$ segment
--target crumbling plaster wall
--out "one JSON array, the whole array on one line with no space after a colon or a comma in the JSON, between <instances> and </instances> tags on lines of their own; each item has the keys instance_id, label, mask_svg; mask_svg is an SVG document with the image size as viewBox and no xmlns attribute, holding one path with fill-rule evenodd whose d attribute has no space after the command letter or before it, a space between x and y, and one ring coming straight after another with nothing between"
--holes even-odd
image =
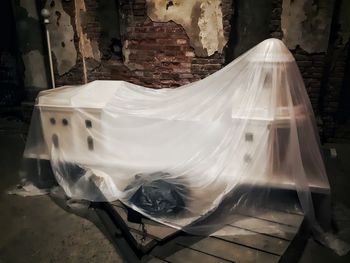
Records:
<instances>
[{"instance_id":1,"label":"crumbling plaster wall","mask_svg":"<svg viewBox=\"0 0 350 263\"><path fill-rule=\"evenodd\" d=\"M342 94L346 94L346 88L344 84L346 68L346 60L349 55L348 51L348 47L350 32L350 1L346 0L341 0L337 1L333 0L282 0L282 6L281 25L283 33L283 40L292 51L296 59L301 72L313 107L315 112L318 117L318 123L320 130L320 134L323 141L328 141L339 136L337 131L339 124L337 119L342 106L345 109L349 103L342 100ZM350 138L350 134L341 136Z\"/></svg>"},{"instance_id":2,"label":"crumbling plaster wall","mask_svg":"<svg viewBox=\"0 0 350 263\"><path fill-rule=\"evenodd\" d=\"M223 49L229 34L230 22L232 11L232 0L217 0L213 6L210 1L196 1L200 4L196 10L200 12L195 17L194 27L186 31L182 25L173 21L163 22L152 21L147 14L150 5L144 0L121 1L107 0L103 1L87 0L76 0L67 2L60 0L50 0L57 2L53 7L49 2L48 6L57 10L53 10L52 24L59 18L60 23L64 11L71 19L64 19L71 24L74 33L73 40L74 47L61 47L61 41L58 36L57 53L57 59L60 52L68 53L75 48L77 53L76 64L69 64L71 68L62 72L56 71L56 81L58 85L71 84L76 84L97 79L120 79L155 88L168 87L174 87L200 79L220 69L225 64ZM201 50L198 55L195 48L190 38L191 34L196 36ZM57 36L65 32L65 28L52 25L52 31L62 31ZM74 56L68 57L73 62ZM214 31L218 34L208 33ZM58 10L59 16L55 15ZM60 67L57 62L56 67Z\"/></svg>"},{"instance_id":3,"label":"crumbling plaster wall","mask_svg":"<svg viewBox=\"0 0 350 263\"><path fill-rule=\"evenodd\" d=\"M325 71L327 51L329 44L331 26L334 8L334 0L281 0L282 9L281 20L281 28L283 35L282 39L288 47L293 52L304 80L314 111L319 115L320 99L323 78Z\"/></svg>"},{"instance_id":4,"label":"crumbling plaster wall","mask_svg":"<svg viewBox=\"0 0 350 263\"><path fill-rule=\"evenodd\" d=\"M264 6L260 6L256 1L246 0L237 2L236 11L233 25L235 29L230 36L230 40L233 44L233 53L235 57L250 47L258 43L264 37L276 37L282 39L292 52L302 74L309 97L314 110L318 118L318 123L324 138L331 136L331 132L335 127L334 122L327 112L333 112L337 111L337 91L341 87L344 71L344 62L347 56L344 51L340 56L336 55L338 58L331 68L334 73L328 74L329 70L328 65L336 53L330 54L329 50L331 34L331 24L334 19L334 12L335 0L270 0L264 1ZM337 33L347 39L349 27L346 21L349 19L349 11L345 8L344 3L350 4L349 0L340 0L342 3L340 19L340 28L344 28ZM328 80L329 79L332 85L325 84ZM325 89L324 86L331 86Z\"/></svg>"},{"instance_id":5,"label":"crumbling plaster wall","mask_svg":"<svg viewBox=\"0 0 350 263\"><path fill-rule=\"evenodd\" d=\"M45 89L48 87L44 52L43 42L39 18L36 7L35 0L17 0L12 3L15 17L19 50L22 56L24 67L24 84L26 88L26 96L31 97L35 96L38 90Z\"/></svg>"},{"instance_id":6,"label":"crumbling plaster wall","mask_svg":"<svg viewBox=\"0 0 350 263\"><path fill-rule=\"evenodd\" d=\"M153 21L160 22L164 22L173 21L181 25L185 30L189 38L191 46L193 47L196 55L201 56L208 56L212 55L216 52L222 53L227 41L224 35L223 22L223 14L221 8L221 0L165 0L147 0L147 14Z\"/></svg>"},{"instance_id":7,"label":"crumbling plaster wall","mask_svg":"<svg viewBox=\"0 0 350 263\"><path fill-rule=\"evenodd\" d=\"M123 1L121 3L121 13L125 16L127 23L123 46L124 63L132 73L129 80L135 83L155 88L175 87L195 81L205 77L222 68L225 63L224 49L221 50L220 45L225 45L230 31L230 20L233 13L233 0L222 0L215 5L208 7L206 1L172 1L154 2L143 0ZM206 34L212 30L213 44L210 48L206 47ZM214 24L216 29L205 28L205 22ZM224 42L220 42L221 26ZM208 10L207 14L202 13L201 9ZM221 9L218 13L209 10ZM222 23L218 28L219 22L212 21L216 19ZM200 30L201 23L200 18L204 27ZM166 17L161 16L162 12Z\"/></svg>"},{"instance_id":8,"label":"crumbling plaster wall","mask_svg":"<svg viewBox=\"0 0 350 263\"><path fill-rule=\"evenodd\" d=\"M55 61L55 68L60 76L70 71L73 68L77 61L77 51L74 44L74 31L72 25L71 17L67 14L63 8L61 0L51 0L46 2L45 8L49 10L51 14L50 20L50 24L47 25L47 28L50 32L51 46Z\"/></svg>"},{"instance_id":9,"label":"crumbling plaster wall","mask_svg":"<svg viewBox=\"0 0 350 263\"><path fill-rule=\"evenodd\" d=\"M119 34L118 9L114 0L105 0L101 1L89 0L75 0L71 1L51 0L46 5L53 13L51 18L52 24L49 25L51 34L55 36L55 45L54 58L55 78L58 86L62 85L86 83L95 79L110 79L110 72L109 65L111 59L114 59L111 49L115 49L113 43L118 42Z\"/></svg>"},{"instance_id":10,"label":"crumbling plaster wall","mask_svg":"<svg viewBox=\"0 0 350 263\"><path fill-rule=\"evenodd\" d=\"M326 52L327 50L334 5L334 0L283 0L281 22L283 34L283 40L289 49L294 49L298 46L309 53Z\"/></svg>"},{"instance_id":11,"label":"crumbling plaster wall","mask_svg":"<svg viewBox=\"0 0 350 263\"><path fill-rule=\"evenodd\" d=\"M56 1L51 19L51 31L54 47L56 85L77 84L98 79L119 79L154 88L175 87L201 79L218 70L249 47L268 37L276 37L282 39L291 50L295 57L303 77L313 107L317 114L321 116L324 122L323 128L329 128L326 134L334 128L334 115L337 110L341 84L344 76L350 30L349 0L341 0L340 14L337 21L336 38L335 43L330 43L331 22L334 17L334 0L267 0L262 3L250 0L235 1L231 0L163 0L74 0L70 1L50 0L48 2ZM16 0L19 6L17 14L19 37L24 61L29 74L26 80L28 86L44 86L45 79L41 77L45 67L43 50L40 46L42 41L39 37L42 33L33 0ZM66 53L68 61L63 62ZM320 107L325 110L319 112Z\"/></svg>"}]
</instances>

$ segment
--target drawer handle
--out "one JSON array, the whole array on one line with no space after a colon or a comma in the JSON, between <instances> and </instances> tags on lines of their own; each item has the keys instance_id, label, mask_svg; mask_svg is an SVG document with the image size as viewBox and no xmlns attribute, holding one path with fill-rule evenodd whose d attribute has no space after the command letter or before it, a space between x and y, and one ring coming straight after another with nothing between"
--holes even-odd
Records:
<instances>
[{"instance_id":1,"label":"drawer handle","mask_svg":"<svg viewBox=\"0 0 350 263\"><path fill-rule=\"evenodd\" d=\"M246 133L245 134L245 141L253 141L253 133L248 132Z\"/></svg>"},{"instance_id":2,"label":"drawer handle","mask_svg":"<svg viewBox=\"0 0 350 263\"><path fill-rule=\"evenodd\" d=\"M50 123L53 125L57 124L56 123L56 122L55 118L51 117L53 118L50 118Z\"/></svg>"},{"instance_id":3,"label":"drawer handle","mask_svg":"<svg viewBox=\"0 0 350 263\"><path fill-rule=\"evenodd\" d=\"M90 151L94 150L94 146L93 139L91 136L88 136L87 139L88 148Z\"/></svg>"},{"instance_id":4,"label":"drawer handle","mask_svg":"<svg viewBox=\"0 0 350 263\"><path fill-rule=\"evenodd\" d=\"M62 120L62 124L65 126L69 125L68 124L68 120L64 118Z\"/></svg>"},{"instance_id":5,"label":"drawer handle","mask_svg":"<svg viewBox=\"0 0 350 263\"><path fill-rule=\"evenodd\" d=\"M52 137L52 142L54 147L57 148L59 147L59 140L57 134L53 134Z\"/></svg>"},{"instance_id":6,"label":"drawer handle","mask_svg":"<svg viewBox=\"0 0 350 263\"><path fill-rule=\"evenodd\" d=\"M91 120L85 120L85 124L86 128L92 128L92 124Z\"/></svg>"}]
</instances>

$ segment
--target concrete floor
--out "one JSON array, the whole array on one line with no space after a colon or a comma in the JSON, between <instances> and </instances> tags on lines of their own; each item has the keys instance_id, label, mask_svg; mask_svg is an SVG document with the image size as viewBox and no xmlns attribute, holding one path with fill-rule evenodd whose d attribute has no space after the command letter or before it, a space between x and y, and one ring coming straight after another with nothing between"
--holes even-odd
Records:
<instances>
[{"instance_id":1,"label":"concrete floor","mask_svg":"<svg viewBox=\"0 0 350 263\"><path fill-rule=\"evenodd\" d=\"M123 262L108 239L107 240L94 224L87 220L65 211L55 204L47 195L34 197L23 197L5 194L7 190L18 183L18 171L24 146L24 138L17 130L22 123L12 121L8 122L0 119L0 168L1 166L0 194L0 263L31 263L48 262L52 263L57 262Z\"/></svg>"},{"instance_id":2,"label":"concrete floor","mask_svg":"<svg viewBox=\"0 0 350 263\"><path fill-rule=\"evenodd\" d=\"M18 170L24 145L24 139L21 133L25 128L20 121L0 119L0 165L1 169L0 196L0 263L11 262L17 263L22 262L30 263L49 262L122 262L120 257L110 242L104 236L93 223L66 211L57 206L48 196L28 197L22 197L6 194L6 190L18 183ZM326 156L326 164L333 192L333 213L335 225L338 229L338 236L350 244L350 144L336 145L324 145ZM350 262L350 255L339 257L330 250L310 239L299 262ZM329 147L335 147L339 155L336 159L329 158Z\"/></svg>"}]
</instances>

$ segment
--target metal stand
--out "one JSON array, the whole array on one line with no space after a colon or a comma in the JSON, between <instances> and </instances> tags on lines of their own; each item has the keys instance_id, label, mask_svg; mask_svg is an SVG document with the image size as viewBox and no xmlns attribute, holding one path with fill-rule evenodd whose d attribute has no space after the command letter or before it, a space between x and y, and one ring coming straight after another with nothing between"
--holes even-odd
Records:
<instances>
[{"instance_id":1,"label":"metal stand","mask_svg":"<svg viewBox=\"0 0 350 263\"><path fill-rule=\"evenodd\" d=\"M47 26L50 22L49 19L50 15L51 15L49 10L44 8L44 9L41 10L41 15L44 19L43 20L44 26L45 24L46 38L48 52L49 64L50 70L51 84L52 88L55 88L55 81L53 65L52 59L51 46L50 37L50 33L47 27Z\"/></svg>"}]
</instances>

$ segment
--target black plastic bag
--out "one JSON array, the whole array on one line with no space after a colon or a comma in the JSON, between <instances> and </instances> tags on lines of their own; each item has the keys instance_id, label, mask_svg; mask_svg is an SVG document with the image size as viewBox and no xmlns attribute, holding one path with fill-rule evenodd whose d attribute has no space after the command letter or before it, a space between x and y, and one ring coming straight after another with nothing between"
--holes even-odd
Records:
<instances>
[{"instance_id":1,"label":"black plastic bag","mask_svg":"<svg viewBox=\"0 0 350 263\"><path fill-rule=\"evenodd\" d=\"M141 173L136 176L138 182L134 182L137 184L141 184L134 194L133 194L129 200L129 202L136 206L140 208L149 214L153 216L173 216L177 214L182 211L185 207L185 202L188 191L186 187L182 184L174 181L174 178L170 181L166 180L167 174L160 172L150 174L145 176L149 179L147 180L143 180L144 177ZM153 180L148 180L153 177L158 179ZM161 177L166 179L159 179Z\"/></svg>"}]
</instances>

